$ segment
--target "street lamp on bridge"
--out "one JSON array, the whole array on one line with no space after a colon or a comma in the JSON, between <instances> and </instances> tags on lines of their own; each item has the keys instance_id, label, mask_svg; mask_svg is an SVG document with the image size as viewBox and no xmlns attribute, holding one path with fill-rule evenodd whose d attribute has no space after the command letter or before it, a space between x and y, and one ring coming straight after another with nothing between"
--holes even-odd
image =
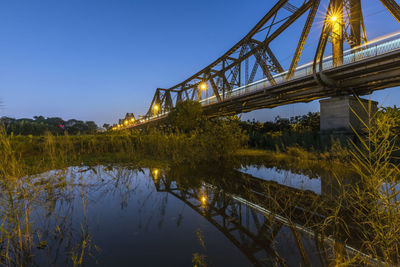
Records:
<instances>
[{"instance_id":1,"label":"street lamp on bridge","mask_svg":"<svg viewBox=\"0 0 400 267\"><path fill-rule=\"evenodd\" d=\"M156 115L158 112L160 108L158 104L156 104L153 106L154 114Z\"/></svg>"},{"instance_id":2,"label":"street lamp on bridge","mask_svg":"<svg viewBox=\"0 0 400 267\"><path fill-rule=\"evenodd\" d=\"M207 84L204 80L203 82L201 82L199 87L200 89L198 92L198 100L200 100L202 91L205 91L206 93L206 98L207 96L207 90L206 92L207 88Z\"/></svg>"},{"instance_id":3,"label":"street lamp on bridge","mask_svg":"<svg viewBox=\"0 0 400 267\"><path fill-rule=\"evenodd\" d=\"M200 89L202 90L206 90L207 88L207 83L205 82L201 82L200 85Z\"/></svg>"}]
</instances>

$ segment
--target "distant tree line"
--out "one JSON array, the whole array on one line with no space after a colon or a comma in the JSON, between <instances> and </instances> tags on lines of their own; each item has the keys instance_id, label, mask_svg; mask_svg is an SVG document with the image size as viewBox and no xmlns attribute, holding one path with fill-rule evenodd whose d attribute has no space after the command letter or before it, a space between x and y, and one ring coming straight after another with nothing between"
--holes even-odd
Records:
<instances>
[{"instance_id":1,"label":"distant tree line","mask_svg":"<svg viewBox=\"0 0 400 267\"><path fill-rule=\"evenodd\" d=\"M291 146L299 145L308 148L320 146L318 133L320 129L320 114L317 112L313 113L311 112L305 115L288 118L275 117L274 121L260 122L254 120L252 121L241 121L240 124L241 128L249 135L249 146L254 148L273 149L279 148L282 149L284 145Z\"/></svg>"},{"instance_id":2,"label":"distant tree line","mask_svg":"<svg viewBox=\"0 0 400 267\"><path fill-rule=\"evenodd\" d=\"M263 133L268 132L278 132L282 131L289 132L303 132L305 131L318 132L320 128L320 116L319 112L309 112L307 115L291 117L292 118L282 118L278 116L273 120L275 121L259 122L254 120L252 121L242 121L241 126L249 133L254 133L259 132Z\"/></svg>"},{"instance_id":3,"label":"distant tree line","mask_svg":"<svg viewBox=\"0 0 400 267\"><path fill-rule=\"evenodd\" d=\"M6 117L0 117L0 125L4 127L8 135L36 135L34 136L42 135L47 133L51 133L53 135L62 135L66 133L70 135L85 134L93 134L97 132L99 128L94 121L84 121L73 119L66 121L60 118L56 117L45 118L42 116L34 116L33 119L25 118L18 119Z\"/></svg>"}]
</instances>

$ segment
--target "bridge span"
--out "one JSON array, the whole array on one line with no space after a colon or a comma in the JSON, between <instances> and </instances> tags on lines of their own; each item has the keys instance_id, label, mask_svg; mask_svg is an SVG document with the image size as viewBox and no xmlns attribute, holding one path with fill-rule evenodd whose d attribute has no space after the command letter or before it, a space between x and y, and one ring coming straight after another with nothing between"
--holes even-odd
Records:
<instances>
[{"instance_id":1,"label":"bridge span","mask_svg":"<svg viewBox=\"0 0 400 267\"><path fill-rule=\"evenodd\" d=\"M264 108L270 108L300 102L308 102L318 99L353 95L358 96L369 94L376 90L400 86L400 31L368 42L366 33L360 0L329 0L328 6L324 11L319 0L306 0L299 8L286 0L280 0L244 38L213 63L186 80L168 89L157 88L147 114L136 120L124 121L112 129L121 129L137 127L165 119L178 102L188 100L200 102L208 116L214 116L236 114ZM290 26L302 17L308 15L289 68L285 70L271 49L270 44ZM313 61L302 66L298 66L305 44L318 11L325 13L320 37ZM393 0L380 0L382 4L393 17L400 23L400 6ZM332 55L324 56L327 50L331 47ZM347 107L346 112L353 107Z\"/></svg>"}]
</instances>

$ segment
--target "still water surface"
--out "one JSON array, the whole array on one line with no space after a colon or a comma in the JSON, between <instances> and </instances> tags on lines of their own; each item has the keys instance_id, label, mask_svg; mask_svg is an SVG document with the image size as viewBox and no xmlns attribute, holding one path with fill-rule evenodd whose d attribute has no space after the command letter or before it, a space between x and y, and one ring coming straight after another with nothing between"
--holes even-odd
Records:
<instances>
[{"instance_id":1,"label":"still water surface","mask_svg":"<svg viewBox=\"0 0 400 267\"><path fill-rule=\"evenodd\" d=\"M40 265L72 265L71 257L82 255L86 266L189 266L205 264L209 266L278 266L283 265L296 266L308 264L321 267L321 245L326 256L330 254L330 244L318 244L313 237L312 231L302 227L302 215L291 225L287 222L285 216L277 214L273 204L277 194L280 198L307 190L307 196L313 198L321 196L321 178L312 178L275 167L257 166L248 165L240 169L224 171L219 174L185 172L180 170L144 169L120 166L72 167L66 170L50 172L42 175L44 179L51 177L66 181L65 186L56 186L46 192L43 203L35 212L35 223L39 230L41 240L51 240L35 251L35 261ZM287 204L294 213L302 209L302 203ZM264 189L268 189L269 194L265 193Z\"/></svg>"}]
</instances>

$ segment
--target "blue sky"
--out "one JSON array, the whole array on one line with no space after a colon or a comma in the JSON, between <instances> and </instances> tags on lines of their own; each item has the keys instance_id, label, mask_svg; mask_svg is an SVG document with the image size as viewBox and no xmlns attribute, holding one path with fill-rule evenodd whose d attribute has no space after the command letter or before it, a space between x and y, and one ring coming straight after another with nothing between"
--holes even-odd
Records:
<instances>
[{"instance_id":1,"label":"blue sky","mask_svg":"<svg viewBox=\"0 0 400 267\"><path fill-rule=\"evenodd\" d=\"M266 13L276 1L254 0L192 0L188 1L172 0L166 1L136 0L4 0L0 2L0 98L3 105L0 109L0 116L20 117L31 117L35 115L58 116L67 119L95 120L98 124L115 122L127 112L138 114L145 113L157 87L168 88L187 78L216 59L244 36ZM385 10L378 0L363 0L368 39L400 30L399 26ZM318 102L261 110L242 115L247 119L269 120L278 115L285 117L319 110ZM289 34L279 39L271 46L278 57L290 62L288 51L298 39ZM400 104L400 88L393 88L374 93L371 97L387 105ZM313 57L312 47L320 35L317 26L312 31L302 62L306 62ZM292 26L291 32L301 32L302 24Z\"/></svg>"}]
</instances>

